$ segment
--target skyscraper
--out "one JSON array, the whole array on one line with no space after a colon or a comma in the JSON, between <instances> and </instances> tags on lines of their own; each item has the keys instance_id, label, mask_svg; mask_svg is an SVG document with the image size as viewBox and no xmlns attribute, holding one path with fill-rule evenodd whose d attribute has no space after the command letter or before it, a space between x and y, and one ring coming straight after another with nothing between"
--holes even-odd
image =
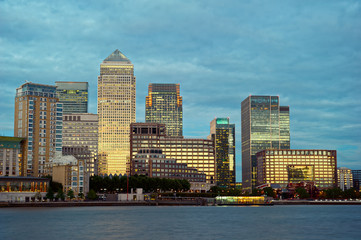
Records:
<instances>
[{"instance_id":1,"label":"skyscraper","mask_svg":"<svg viewBox=\"0 0 361 240\"><path fill-rule=\"evenodd\" d=\"M32 83L25 83L16 89L15 108L14 136L19 137L26 138L25 145L25 150L23 154L23 164L21 164L21 175L38 177L46 174L46 165L50 159L54 157L55 152L62 152L62 104L58 102L58 98L56 98L56 86L45 85Z\"/></svg>"},{"instance_id":2,"label":"skyscraper","mask_svg":"<svg viewBox=\"0 0 361 240\"><path fill-rule=\"evenodd\" d=\"M215 143L216 172L217 186L228 187L233 183L235 183L235 125L229 123L229 118L216 118L210 122L210 137Z\"/></svg>"},{"instance_id":3,"label":"skyscraper","mask_svg":"<svg viewBox=\"0 0 361 240\"><path fill-rule=\"evenodd\" d=\"M99 163L101 167L99 174L126 174L127 161L129 161L129 134L130 124L135 122L136 116L136 80L134 74L134 67L130 60L117 49L103 61L100 67L100 75L98 78L98 107L99 129L99 139L98 143L99 159Z\"/></svg>"},{"instance_id":4,"label":"skyscraper","mask_svg":"<svg viewBox=\"0 0 361 240\"><path fill-rule=\"evenodd\" d=\"M166 126L167 136L176 137L182 136L183 132L183 125L182 102L182 98L180 95L180 84L161 84L149 83L148 94L146 98L146 114L145 118L147 123L164 123Z\"/></svg>"},{"instance_id":5,"label":"skyscraper","mask_svg":"<svg viewBox=\"0 0 361 240\"><path fill-rule=\"evenodd\" d=\"M248 96L241 104L242 120L241 118L242 126L242 182L243 188L249 191L256 186L257 176L257 162L256 153L266 149L290 149L290 138L289 115L289 107L279 107L279 96Z\"/></svg>"},{"instance_id":6,"label":"skyscraper","mask_svg":"<svg viewBox=\"0 0 361 240\"><path fill-rule=\"evenodd\" d=\"M88 82L72 82L58 81L54 83L57 87L57 97L59 98L59 102L63 104L63 114L80 113L88 113Z\"/></svg>"}]
</instances>

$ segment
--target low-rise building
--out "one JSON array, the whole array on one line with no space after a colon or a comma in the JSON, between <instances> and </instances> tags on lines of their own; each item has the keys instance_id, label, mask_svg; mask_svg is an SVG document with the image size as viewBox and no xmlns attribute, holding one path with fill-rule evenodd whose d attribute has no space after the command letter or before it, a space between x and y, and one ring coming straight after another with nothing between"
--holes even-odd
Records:
<instances>
[{"instance_id":1,"label":"low-rise building","mask_svg":"<svg viewBox=\"0 0 361 240\"><path fill-rule=\"evenodd\" d=\"M12 137L8 137L0 136L0 176L19 176L22 162L25 144L25 138Z\"/></svg>"},{"instance_id":2,"label":"low-rise building","mask_svg":"<svg viewBox=\"0 0 361 240\"><path fill-rule=\"evenodd\" d=\"M204 173L200 173L194 168L190 168L184 163L177 163L177 160L173 159L166 158L166 154L162 154L162 149L140 149L137 154L132 160L132 168L131 175L135 175L135 174L148 176L149 177L154 177L176 179L185 179L191 182L206 182L206 176Z\"/></svg>"},{"instance_id":3,"label":"low-rise building","mask_svg":"<svg viewBox=\"0 0 361 240\"><path fill-rule=\"evenodd\" d=\"M75 197L80 193L86 194L89 190L89 176L87 172L86 173L85 161L77 159L73 156L69 155L70 156L57 156L53 161L52 171L53 181L57 182L62 183L64 192L67 193L71 188L74 192Z\"/></svg>"},{"instance_id":4,"label":"low-rise building","mask_svg":"<svg viewBox=\"0 0 361 240\"><path fill-rule=\"evenodd\" d=\"M206 174L206 179L207 183L214 184L216 183L215 152L213 140L205 139L189 139L181 137L175 137L167 136L165 124L153 123L131 123L130 140L130 160L134 159L139 150L144 149L161 149L163 154L170 158L177 160L177 163L182 163L191 168L197 169L198 172ZM129 161L130 165L127 171L131 173L131 165L132 161Z\"/></svg>"},{"instance_id":5,"label":"low-rise building","mask_svg":"<svg viewBox=\"0 0 361 240\"><path fill-rule=\"evenodd\" d=\"M50 179L46 178L25 177L3 176L0 179L0 201L11 202L26 202L38 200L41 201L45 196L49 185Z\"/></svg>"},{"instance_id":6,"label":"low-rise building","mask_svg":"<svg viewBox=\"0 0 361 240\"><path fill-rule=\"evenodd\" d=\"M336 187L337 185L337 155L336 150L298 150L292 149L288 150L268 149L259 152L256 154L258 171L257 181L258 185L269 183L270 184L279 184L282 188L287 187L288 183L310 182L314 182L315 186L320 189Z\"/></svg>"}]
</instances>

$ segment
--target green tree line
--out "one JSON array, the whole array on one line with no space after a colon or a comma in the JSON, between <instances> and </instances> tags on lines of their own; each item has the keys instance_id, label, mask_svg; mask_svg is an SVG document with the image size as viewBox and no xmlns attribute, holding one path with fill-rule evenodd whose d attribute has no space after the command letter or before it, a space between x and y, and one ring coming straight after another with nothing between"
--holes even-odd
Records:
<instances>
[{"instance_id":1,"label":"green tree line","mask_svg":"<svg viewBox=\"0 0 361 240\"><path fill-rule=\"evenodd\" d=\"M129 176L129 181L128 190L139 188L143 188L143 192L155 192L159 190L164 191L188 191L190 188L190 183L186 180L173 179L161 178L151 178L146 176L140 175ZM123 192L123 193L127 192L127 176L114 176L111 178L108 176L103 177L101 176L91 176L90 179L90 183L89 187L96 192L104 192L108 193Z\"/></svg>"}]
</instances>

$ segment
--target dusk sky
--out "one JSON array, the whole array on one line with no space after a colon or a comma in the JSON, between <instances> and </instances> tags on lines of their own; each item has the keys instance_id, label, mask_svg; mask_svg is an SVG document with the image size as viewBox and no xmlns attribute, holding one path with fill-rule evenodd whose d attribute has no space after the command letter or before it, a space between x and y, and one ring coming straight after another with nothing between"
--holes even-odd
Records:
<instances>
[{"instance_id":1,"label":"dusk sky","mask_svg":"<svg viewBox=\"0 0 361 240\"><path fill-rule=\"evenodd\" d=\"M236 124L237 172L237 181L241 181L241 101L250 95L279 95L281 105L290 106L291 126L291 149L329 149L338 151L338 166L361 169L361 1L295 1L171 1L167 0L137 1L36 1L0 0L0 110L1 118L0 135L13 136L15 90L27 80L36 83L54 85L55 81L89 81L90 100L89 107L91 113L97 113L97 79L102 61L117 48L133 62L136 78L137 122L145 122L145 99L148 83L180 83L183 105L184 133L185 137L207 138L210 122L216 117L230 117L230 121Z\"/></svg>"}]
</instances>

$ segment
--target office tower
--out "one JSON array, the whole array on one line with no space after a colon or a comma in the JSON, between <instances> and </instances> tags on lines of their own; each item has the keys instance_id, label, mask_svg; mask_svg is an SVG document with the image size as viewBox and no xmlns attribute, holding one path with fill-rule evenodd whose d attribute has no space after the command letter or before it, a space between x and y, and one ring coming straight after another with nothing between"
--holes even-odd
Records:
<instances>
[{"instance_id":1,"label":"office tower","mask_svg":"<svg viewBox=\"0 0 361 240\"><path fill-rule=\"evenodd\" d=\"M86 161L87 171L90 175L97 175L97 164L98 142L98 115L89 113L81 113L75 114L63 114L63 147L78 147L87 148L91 152L91 156L90 161Z\"/></svg>"},{"instance_id":2,"label":"office tower","mask_svg":"<svg viewBox=\"0 0 361 240\"><path fill-rule=\"evenodd\" d=\"M38 177L46 174L45 167L49 160L54 157L55 152L61 152L62 148L62 104L58 102L58 98L56 98L56 86L45 85L32 83L25 83L16 89L15 109L14 136L19 137L26 138L25 144L26 146L23 155L23 161L20 172L22 176L31 176Z\"/></svg>"},{"instance_id":3,"label":"office tower","mask_svg":"<svg viewBox=\"0 0 361 240\"><path fill-rule=\"evenodd\" d=\"M24 149L25 138L12 137L8 137L0 136L0 176L19 176L22 162L22 160Z\"/></svg>"},{"instance_id":4,"label":"office tower","mask_svg":"<svg viewBox=\"0 0 361 240\"><path fill-rule=\"evenodd\" d=\"M197 169L188 167L186 163L178 163L176 159L167 158L166 154L163 154L161 149L140 149L132 160L132 169L131 175L135 175L135 174L148 176L149 177L154 177L176 179L185 179L191 182L206 182L206 175L202 173L198 173Z\"/></svg>"},{"instance_id":5,"label":"office tower","mask_svg":"<svg viewBox=\"0 0 361 240\"><path fill-rule=\"evenodd\" d=\"M229 187L233 184L235 184L235 125L229 123L229 118L216 118L210 122L210 137L215 143L216 172L217 185L223 187Z\"/></svg>"},{"instance_id":6,"label":"office tower","mask_svg":"<svg viewBox=\"0 0 361 240\"><path fill-rule=\"evenodd\" d=\"M131 123L130 146L131 146L130 151L131 159L134 159L139 150L144 149L159 149L168 157L177 160L177 163L185 163L188 167L197 169L199 173L203 173L206 174L206 182L210 184L216 184L215 173L215 162L214 141L205 139L185 139L182 137L171 137L166 135L166 129L165 124L151 123ZM130 165L130 172L132 168Z\"/></svg>"},{"instance_id":7,"label":"office tower","mask_svg":"<svg viewBox=\"0 0 361 240\"><path fill-rule=\"evenodd\" d=\"M290 149L290 121L289 106L281 106L279 107L280 111L279 123L280 133L280 149Z\"/></svg>"},{"instance_id":8,"label":"office tower","mask_svg":"<svg viewBox=\"0 0 361 240\"><path fill-rule=\"evenodd\" d=\"M344 191L345 190L349 189L353 187L353 181L352 170L345 167L341 167L337 168L337 175L338 183L338 187Z\"/></svg>"},{"instance_id":9,"label":"office tower","mask_svg":"<svg viewBox=\"0 0 361 240\"><path fill-rule=\"evenodd\" d=\"M150 83L148 89L148 95L146 98L146 112L145 116L146 122L153 123L164 123L166 126L166 135L169 136L179 137L183 135L183 125L182 102L182 98L180 95L180 84L160 84Z\"/></svg>"},{"instance_id":10,"label":"office tower","mask_svg":"<svg viewBox=\"0 0 361 240\"><path fill-rule=\"evenodd\" d=\"M54 83L57 87L57 91L56 89L58 99L59 98L59 103L63 103L63 113L65 114L76 113L87 113L88 111L88 83L86 82L70 82L58 81Z\"/></svg>"},{"instance_id":11,"label":"office tower","mask_svg":"<svg viewBox=\"0 0 361 240\"><path fill-rule=\"evenodd\" d=\"M98 144L99 158L100 170L99 174L125 174L127 163L130 159L129 152L129 128L131 123L135 122L136 116L136 80L134 74L134 68L130 60L126 57L117 49L103 61L100 67L100 75L98 78L98 106L99 128L99 137Z\"/></svg>"},{"instance_id":12,"label":"office tower","mask_svg":"<svg viewBox=\"0 0 361 240\"><path fill-rule=\"evenodd\" d=\"M361 170L352 170L353 182L353 188L357 191L361 191Z\"/></svg>"},{"instance_id":13,"label":"office tower","mask_svg":"<svg viewBox=\"0 0 361 240\"><path fill-rule=\"evenodd\" d=\"M256 153L257 161L257 168L258 172L257 177L257 185L266 184L277 184L284 188L290 183L297 184L301 182L309 182L314 183L317 188L328 188L337 186L337 154L336 150L298 150L290 149L286 150L274 149L267 149Z\"/></svg>"},{"instance_id":14,"label":"office tower","mask_svg":"<svg viewBox=\"0 0 361 240\"><path fill-rule=\"evenodd\" d=\"M272 148L277 149L289 149L290 147L289 107L279 107L279 96L248 96L241 104L242 120L241 118L242 126L242 183L245 190L251 191L256 186L257 174L257 162L256 153L263 150Z\"/></svg>"}]
</instances>

